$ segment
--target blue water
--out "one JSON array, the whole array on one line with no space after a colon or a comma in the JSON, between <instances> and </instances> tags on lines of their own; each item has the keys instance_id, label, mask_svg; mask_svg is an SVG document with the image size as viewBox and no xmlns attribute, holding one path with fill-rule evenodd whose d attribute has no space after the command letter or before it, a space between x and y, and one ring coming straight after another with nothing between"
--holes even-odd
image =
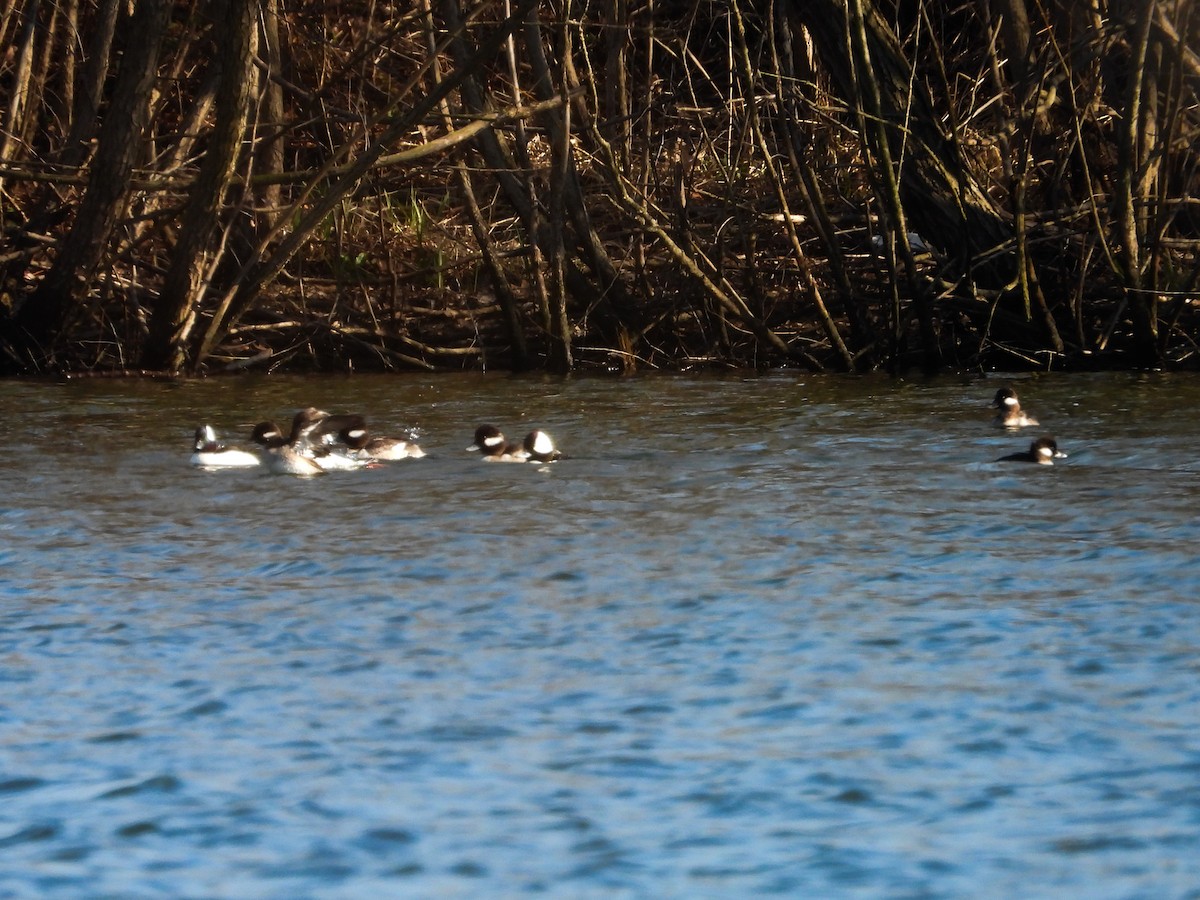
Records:
<instances>
[{"instance_id":1,"label":"blue water","mask_svg":"<svg viewBox=\"0 0 1200 900\"><path fill-rule=\"evenodd\" d=\"M1045 427L1011 434L992 428L987 405L1003 378L831 379L786 375L559 380L494 376L221 380L181 384L138 382L6 383L0 397L8 438L0 448L0 897L729 897L733 896L1200 898L1200 459L1200 379L1122 375L1022 378L1012 382ZM429 457L305 481L258 471L202 472L187 467L192 428L205 420L242 445L252 423L309 405L366 412L382 434L417 428ZM463 449L484 420L516 436L545 426L572 457L549 467L484 464ZM1049 432L1071 456L1051 468L992 462Z\"/></svg>"}]
</instances>

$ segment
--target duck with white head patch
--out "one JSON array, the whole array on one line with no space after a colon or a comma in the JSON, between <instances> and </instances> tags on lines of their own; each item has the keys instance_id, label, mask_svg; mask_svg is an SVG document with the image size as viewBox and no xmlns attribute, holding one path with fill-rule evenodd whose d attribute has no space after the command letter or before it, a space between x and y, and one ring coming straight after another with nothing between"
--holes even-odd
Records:
<instances>
[{"instance_id":1,"label":"duck with white head patch","mask_svg":"<svg viewBox=\"0 0 1200 900\"><path fill-rule=\"evenodd\" d=\"M366 462L332 449L327 441L328 428L339 420L360 420L360 417L332 417L321 411L311 407L299 411L294 417L290 433L286 436L274 422L261 422L254 429L252 439L268 451L268 464L272 471L283 474L304 475L318 474L328 471L361 468Z\"/></svg>"},{"instance_id":2,"label":"duck with white head patch","mask_svg":"<svg viewBox=\"0 0 1200 900\"><path fill-rule=\"evenodd\" d=\"M397 460L423 458L426 454L415 441L386 437L372 437L365 427L354 426L340 430L338 436L359 459L392 461Z\"/></svg>"},{"instance_id":3,"label":"duck with white head patch","mask_svg":"<svg viewBox=\"0 0 1200 900\"><path fill-rule=\"evenodd\" d=\"M521 444L508 441L500 430L494 425L486 424L478 427L475 433L473 443L465 449L469 451L479 451L485 461L501 462L526 462L529 458L527 452Z\"/></svg>"},{"instance_id":4,"label":"duck with white head patch","mask_svg":"<svg viewBox=\"0 0 1200 900\"><path fill-rule=\"evenodd\" d=\"M205 468L240 468L258 466L261 461L256 454L246 451L229 448L219 441L212 426L205 424L195 430L193 452L189 460L193 466Z\"/></svg>"},{"instance_id":5,"label":"duck with white head patch","mask_svg":"<svg viewBox=\"0 0 1200 900\"><path fill-rule=\"evenodd\" d=\"M1060 451L1054 438L1046 436L1033 441L1028 451L1006 455L996 461L1023 462L1029 462L1044 465L1053 465L1053 459L1067 457L1067 453Z\"/></svg>"},{"instance_id":6,"label":"duck with white head patch","mask_svg":"<svg viewBox=\"0 0 1200 900\"><path fill-rule=\"evenodd\" d=\"M993 421L995 425L1008 428L1018 428L1038 425L1038 421L1024 412L1021 407L1015 391L1010 386L998 389L991 405L999 411Z\"/></svg>"},{"instance_id":7,"label":"duck with white head patch","mask_svg":"<svg viewBox=\"0 0 1200 900\"><path fill-rule=\"evenodd\" d=\"M252 440L264 448L266 464L270 471L277 474L297 475L306 477L324 474L324 470L310 458L295 448L274 422L261 422L253 429Z\"/></svg>"},{"instance_id":8,"label":"duck with white head patch","mask_svg":"<svg viewBox=\"0 0 1200 900\"><path fill-rule=\"evenodd\" d=\"M556 461L564 457L563 453L558 450L553 440L549 434L539 429L535 429L528 434L523 443L523 449L527 456L527 460L532 463L548 463Z\"/></svg>"}]
</instances>

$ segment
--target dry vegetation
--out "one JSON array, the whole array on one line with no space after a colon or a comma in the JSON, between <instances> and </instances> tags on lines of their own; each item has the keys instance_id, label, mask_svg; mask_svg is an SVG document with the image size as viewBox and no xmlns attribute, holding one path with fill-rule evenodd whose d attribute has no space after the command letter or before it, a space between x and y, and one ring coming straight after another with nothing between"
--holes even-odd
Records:
<instances>
[{"instance_id":1,"label":"dry vegetation","mask_svg":"<svg viewBox=\"0 0 1200 900\"><path fill-rule=\"evenodd\" d=\"M1196 197L1200 13L1187 0L963 0L793 0L638 4L629 0L377 3L214 0L127 3L116 0L15 0L0 11L0 372L149 371L200 373L242 369L662 368L789 365L834 371L952 367L1194 366L1197 360L1200 197Z\"/></svg>"}]
</instances>

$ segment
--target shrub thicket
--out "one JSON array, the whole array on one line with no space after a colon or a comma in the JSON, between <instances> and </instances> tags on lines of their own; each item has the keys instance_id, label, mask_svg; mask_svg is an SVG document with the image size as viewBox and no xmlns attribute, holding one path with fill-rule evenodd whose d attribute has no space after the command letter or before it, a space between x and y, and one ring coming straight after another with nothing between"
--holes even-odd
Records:
<instances>
[{"instance_id":1,"label":"shrub thicket","mask_svg":"<svg viewBox=\"0 0 1200 900\"><path fill-rule=\"evenodd\" d=\"M200 373L247 366L337 368L608 368L793 365L844 371L921 366L1177 366L1195 363L1200 216L1196 194L1200 13L1187 0L961 0L791 0L636 4L627 0L352 2L219 0L203 3L14 0L0 15L0 167L0 371L139 370Z\"/></svg>"}]
</instances>

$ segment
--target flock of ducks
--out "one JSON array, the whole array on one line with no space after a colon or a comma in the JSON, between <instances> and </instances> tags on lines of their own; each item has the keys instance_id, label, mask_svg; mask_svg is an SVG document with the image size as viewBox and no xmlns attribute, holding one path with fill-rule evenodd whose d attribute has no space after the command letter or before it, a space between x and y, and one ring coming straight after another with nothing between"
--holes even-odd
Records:
<instances>
[{"instance_id":1,"label":"flock of ducks","mask_svg":"<svg viewBox=\"0 0 1200 900\"><path fill-rule=\"evenodd\" d=\"M211 425L203 424L195 430L191 464L203 468L240 468L264 465L274 473L304 476L314 476L337 470L361 468L378 462L421 458L427 455L415 441L371 435L362 416L354 414L332 414L309 406L296 413L287 433L272 421L259 422L251 432L251 441L259 446L256 452L231 448L222 443ZM551 463L563 457L548 434L540 429L532 430L521 443L509 442L497 427L483 424L476 430L473 443L466 449L480 452L484 460L498 462Z\"/></svg>"},{"instance_id":2,"label":"flock of ducks","mask_svg":"<svg viewBox=\"0 0 1200 900\"><path fill-rule=\"evenodd\" d=\"M1014 390L1008 386L997 390L992 405L999 410L994 420L997 426L1013 429L1039 425L1038 421L1025 413ZM996 461L1004 462L1008 461L1031 462L1046 465L1052 465L1055 458L1066 458L1067 453L1060 451L1054 438L1049 436L1044 436L1033 441L1028 451L1007 455Z\"/></svg>"},{"instance_id":3,"label":"flock of ducks","mask_svg":"<svg viewBox=\"0 0 1200 900\"><path fill-rule=\"evenodd\" d=\"M413 440L371 435L361 414L331 414L309 406L296 413L287 434L275 422L265 421L255 426L250 437L259 449L253 452L224 446L211 425L206 424L196 428L191 464L204 468L229 468L265 465L273 472L311 477L335 470L360 468L376 462L423 458L426 454ZM549 463L564 457L548 434L538 428L528 433L522 442L510 442L496 426L487 424L478 427L468 450L479 452L484 460L498 462ZM1014 389L1005 387L998 389L991 405L998 410L994 425L1014 429L1039 425L1021 407ZM1028 451L1002 456L998 462L1020 461L1052 466L1054 459L1066 457L1052 437L1044 436L1033 441Z\"/></svg>"}]
</instances>

